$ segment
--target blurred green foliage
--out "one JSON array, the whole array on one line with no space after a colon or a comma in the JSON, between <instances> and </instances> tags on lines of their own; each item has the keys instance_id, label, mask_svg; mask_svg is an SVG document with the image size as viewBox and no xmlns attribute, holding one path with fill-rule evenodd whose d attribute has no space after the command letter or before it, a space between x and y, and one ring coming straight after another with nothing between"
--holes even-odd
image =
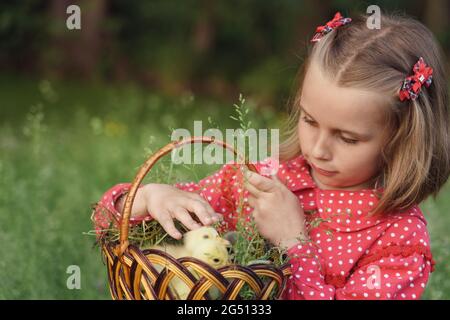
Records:
<instances>
[{"instance_id":1,"label":"blurred green foliage","mask_svg":"<svg viewBox=\"0 0 450 320\"><path fill-rule=\"evenodd\" d=\"M185 91L232 100L241 92L257 97L261 101L281 107L291 92L296 72L301 63L305 47L316 26L326 21L338 10L349 16L365 12L369 5L378 4L382 10L404 12L423 21L435 32L447 53L450 49L448 15L443 7L442 16L433 18L433 3L446 4L445 0L433 1L382 0L378 1L332 0L317 2L310 0L235 0L223 1L189 0L177 1L155 0L150 1L92 0L54 0L48 1L27 0L15 2L0 2L0 67L11 72L24 72L48 77L55 76L64 78L79 77L83 79L122 82L136 82L153 89L170 94L182 95ZM70 4L77 4L81 7L82 29L77 31L69 30L65 27L66 7Z\"/></svg>"}]
</instances>

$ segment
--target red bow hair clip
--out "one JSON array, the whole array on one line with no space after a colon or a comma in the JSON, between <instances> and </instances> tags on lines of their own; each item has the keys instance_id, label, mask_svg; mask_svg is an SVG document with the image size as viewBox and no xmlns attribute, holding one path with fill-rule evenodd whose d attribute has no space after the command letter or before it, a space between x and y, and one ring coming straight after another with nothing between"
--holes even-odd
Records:
<instances>
[{"instance_id":1,"label":"red bow hair clip","mask_svg":"<svg viewBox=\"0 0 450 320\"><path fill-rule=\"evenodd\" d=\"M316 33L312 39L311 38L311 42L316 42L320 41L321 38L333 30L343 25L349 24L352 20L351 18L346 18L342 17L341 13L337 12L332 20L331 20L324 25L322 26L318 26L316 29Z\"/></svg>"},{"instance_id":2,"label":"red bow hair clip","mask_svg":"<svg viewBox=\"0 0 450 320\"><path fill-rule=\"evenodd\" d=\"M425 84L426 88L430 86L432 82L432 77L433 69L427 65L422 57L420 57L417 63L414 65L413 70L414 74L406 78L403 83L399 92L399 97L401 101L408 100L416 100L420 92L422 85Z\"/></svg>"}]
</instances>

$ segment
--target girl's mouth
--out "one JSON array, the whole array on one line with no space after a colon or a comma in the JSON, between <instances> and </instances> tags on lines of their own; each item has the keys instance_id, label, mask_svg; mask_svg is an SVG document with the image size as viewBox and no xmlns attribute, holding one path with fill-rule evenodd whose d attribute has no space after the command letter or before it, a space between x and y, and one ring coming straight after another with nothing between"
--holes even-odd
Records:
<instances>
[{"instance_id":1,"label":"girl's mouth","mask_svg":"<svg viewBox=\"0 0 450 320\"><path fill-rule=\"evenodd\" d=\"M337 171L328 171L320 168L311 163L311 165L315 171L322 175L327 176L332 176L338 173Z\"/></svg>"}]
</instances>

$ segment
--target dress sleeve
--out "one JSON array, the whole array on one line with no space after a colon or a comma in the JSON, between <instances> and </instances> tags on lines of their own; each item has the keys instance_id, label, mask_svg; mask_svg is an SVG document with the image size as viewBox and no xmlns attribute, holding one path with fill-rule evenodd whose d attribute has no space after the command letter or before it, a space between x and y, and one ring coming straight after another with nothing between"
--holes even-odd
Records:
<instances>
[{"instance_id":1,"label":"dress sleeve","mask_svg":"<svg viewBox=\"0 0 450 320\"><path fill-rule=\"evenodd\" d=\"M424 290L430 274L433 270L434 263L430 253L428 235L424 224L418 220L411 223L406 218L405 221L399 222L388 228L371 250L360 259L347 277L327 279L319 262L317 249L313 243L298 244L290 248L288 252L293 274L284 293L284 299L316 299L337 300L360 299L419 299ZM403 236L399 242L399 236Z\"/></svg>"},{"instance_id":2,"label":"dress sleeve","mask_svg":"<svg viewBox=\"0 0 450 320\"><path fill-rule=\"evenodd\" d=\"M236 210L242 203L247 201L243 187L243 175L238 165L230 164L226 164L217 172L204 178L197 183L193 182L183 183L177 183L173 186L185 191L198 193L206 200L216 212L222 214L224 218L220 229L225 230L234 229L237 218L235 214ZM118 201L121 197L126 195L131 187L131 183L121 183L112 187L104 193L99 201L95 204L91 219L94 223L97 234L101 234L101 231L111 227L113 225L117 225L121 215L117 208ZM130 225L135 225L143 221L151 220L151 213L143 216L130 218ZM247 212L250 212L249 206L245 206Z\"/></svg>"},{"instance_id":3,"label":"dress sleeve","mask_svg":"<svg viewBox=\"0 0 450 320\"><path fill-rule=\"evenodd\" d=\"M94 204L93 211L91 217L91 219L94 224L95 230L97 235L100 236L105 230L115 226L117 227L121 214L118 209L118 205L119 199L124 196L128 193L131 187L131 183L122 183L115 185L106 191L102 196L98 202ZM151 215L144 215L146 216L134 217L130 217L130 225L134 225L142 221L147 220L151 220Z\"/></svg>"}]
</instances>

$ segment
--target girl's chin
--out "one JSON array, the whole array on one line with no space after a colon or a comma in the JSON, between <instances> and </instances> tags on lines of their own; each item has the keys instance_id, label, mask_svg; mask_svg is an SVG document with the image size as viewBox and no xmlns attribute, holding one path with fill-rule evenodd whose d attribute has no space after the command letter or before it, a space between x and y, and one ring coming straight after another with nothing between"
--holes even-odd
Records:
<instances>
[{"instance_id":1,"label":"girl's chin","mask_svg":"<svg viewBox=\"0 0 450 320\"><path fill-rule=\"evenodd\" d=\"M313 179L318 186L322 189L333 189L338 188L341 184L336 179L336 175L332 176L325 176L320 174L313 169L311 174Z\"/></svg>"},{"instance_id":2,"label":"girl's chin","mask_svg":"<svg viewBox=\"0 0 450 320\"><path fill-rule=\"evenodd\" d=\"M370 186L365 183L361 183L357 184L353 183L340 183L334 180L334 181L330 178L320 178L320 182L319 185L316 181L316 185L318 185L321 189L326 190L333 190L352 191L356 191L370 188Z\"/></svg>"},{"instance_id":3,"label":"girl's chin","mask_svg":"<svg viewBox=\"0 0 450 320\"><path fill-rule=\"evenodd\" d=\"M329 176L321 174L312 168L310 172L313 179L316 184L320 189L327 190L359 190L364 189L369 187L363 183L357 183L350 181L343 181L343 177L341 177L339 172L333 175Z\"/></svg>"},{"instance_id":4,"label":"girl's chin","mask_svg":"<svg viewBox=\"0 0 450 320\"><path fill-rule=\"evenodd\" d=\"M334 183L331 183L327 181L321 181L321 183L319 185L320 188L324 190L336 190L343 189L346 187L342 187L342 185Z\"/></svg>"}]
</instances>

